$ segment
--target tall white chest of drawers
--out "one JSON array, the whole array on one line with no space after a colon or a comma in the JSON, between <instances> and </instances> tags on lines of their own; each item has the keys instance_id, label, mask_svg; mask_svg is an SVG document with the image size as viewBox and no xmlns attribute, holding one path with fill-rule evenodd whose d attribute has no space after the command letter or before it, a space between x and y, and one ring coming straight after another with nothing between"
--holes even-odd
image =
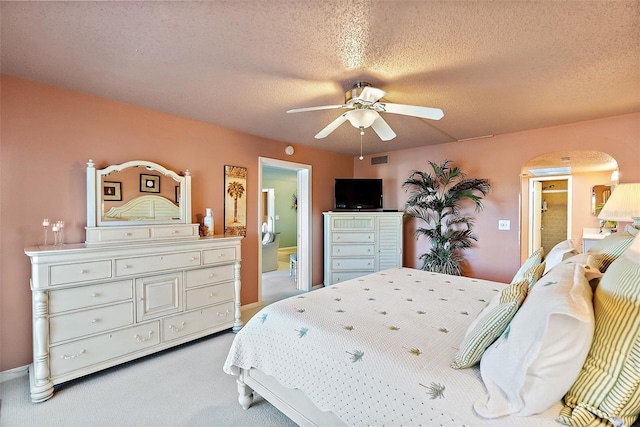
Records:
<instances>
[{"instance_id":1,"label":"tall white chest of drawers","mask_svg":"<svg viewBox=\"0 0 640 427\"><path fill-rule=\"evenodd\" d=\"M402 212L324 212L324 286L330 285L385 269L402 266Z\"/></svg>"},{"instance_id":2,"label":"tall white chest of drawers","mask_svg":"<svg viewBox=\"0 0 640 427\"><path fill-rule=\"evenodd\" d=\"M241 237L213 237L192 240L95 246L80 244L26 248L25 253L30 257L32 267L33 363L30 369L31 399L35 402L44 401L53 395L54 385L226 329L240 330L242 323L240 316L240 287Z\"/></svg>"}]
</instances>

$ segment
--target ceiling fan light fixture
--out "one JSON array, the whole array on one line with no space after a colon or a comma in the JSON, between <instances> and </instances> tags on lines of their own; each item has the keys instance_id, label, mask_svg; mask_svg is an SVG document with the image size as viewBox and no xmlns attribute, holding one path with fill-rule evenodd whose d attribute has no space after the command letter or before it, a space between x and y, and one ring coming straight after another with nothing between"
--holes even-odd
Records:
<instances>
[{"instance_id":1,"label":"ceiling fan light fixture","mask_svg":"<svg viewBox=\"0 0 640 427\"><path fill-rule=\"evenodd\" d=\"M346 117L353 127L358 128L366 128L370 127L373 123L380 115L375 111L370 109L356 109L350 111L346 113Z\"/></svg>"}]
</instances>

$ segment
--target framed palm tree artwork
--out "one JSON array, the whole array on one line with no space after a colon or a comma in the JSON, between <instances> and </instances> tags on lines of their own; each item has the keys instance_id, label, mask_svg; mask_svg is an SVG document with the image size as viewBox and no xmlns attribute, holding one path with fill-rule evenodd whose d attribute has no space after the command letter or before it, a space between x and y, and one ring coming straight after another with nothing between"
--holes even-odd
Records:
<instances>
[{"instance_id":1,"label":"framed palm tree artwork","mask_svg":"<svg viewBox=\"0 0 640 427\"><path fill-rule=\"evenodd\" d=\"M246 210L247 186L246 182L247 172L247 167L233 166L225 165L225 179L224 183L225 187L224 195L225 199L224 222L224 233L228 236L246 236Z\"/></svg>"}]
</instances>

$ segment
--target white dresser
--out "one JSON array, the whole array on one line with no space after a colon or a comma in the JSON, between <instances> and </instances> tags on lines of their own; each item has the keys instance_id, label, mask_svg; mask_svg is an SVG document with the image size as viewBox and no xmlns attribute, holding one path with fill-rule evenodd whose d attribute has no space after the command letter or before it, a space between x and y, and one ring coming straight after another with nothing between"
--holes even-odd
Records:
<instances>
[{"instance_id":1,"label":"white dresser","mask_svg":"<svg viewBox=\"0 0 640 427\"><path fill-rule=\"evenodd\" d=\"M330 285L385 269L402 266L402 236L403 212L324 212L324 286Z\"/></svg>"},{"instance_id":2,"label":"white dresser","mask_svg":"<svg viewBox=\"0 0 640 427\"><path fill-rule=\"evenodd\" d=\"M214 237L195 240L102 246L80 244L26 248L25 252L30 258L32 266L33 363L30 369L31 399L35 402L44 401L53 395L54 385L226 329L240 330L242 323L240 316L240 287L241 237Z\"/></svg>"}]
</instances>

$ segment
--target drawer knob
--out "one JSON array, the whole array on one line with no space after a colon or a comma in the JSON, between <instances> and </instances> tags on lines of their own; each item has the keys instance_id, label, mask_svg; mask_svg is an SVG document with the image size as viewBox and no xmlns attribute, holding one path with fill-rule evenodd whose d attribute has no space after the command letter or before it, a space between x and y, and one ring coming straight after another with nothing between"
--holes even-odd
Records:
<instances>
[{"instance_id":1,"label":"drawer knob","mask_svg":"<svg viewBox=\"0 0 640 427\"><path fill-rule=\"evenodd\" d=\"M149 331L148 336L149 337L144 338L137 334L135 335L134 336L137 342L144 342L150 340L153 334L153 331Z\"/></svg>"},{"instance_id":2,"label":"drawer knob","mask_svg":"<svg viewBox=\"0 0 640 427\"><path fill-rule=\"evenodd\" d=\"M133 234L129 232L125 232L124 235L124 237L128 237L132 235Z\"/></svg>"},{"instance_id":3,"label":"drawer knob","mask_svg":"<svg viewBox=\"0 0 640 427\"><path fill-rule=\"evenodd\" d=\"M212 291L209 295L209 298L213 298L214 297L214 293Z\"/></svg>"},{"instance_id":4,"label":"drawer knob","mask_svg":"<svg viewBox=\"0 0 640 427\"><path fill-rule=\"evenodd\" d=\"M218 258L221 258L225 255L221 253L219 255L218 253Z\"/></svg>"},{"instance_id":5,"label":"drawer knob","mask_svg":"<svg viewBox=\"0 0 640 427\"><path fill-rule=\"evenodd\" d=\"M177 326L171 325L170 324L169 329L174 332L177 332L181 331L184 327L185 323L184 320L179 327Z\"/></svg>"},{"instance_id":6,"label":"drawer knob","mask_svg":"<svg viewBox=\"0 0 640 427\"><path fill-rule=\"evenodd\" d=\"M209 276L209 279L213 279L215 276L212 272Z\"/></svg>"},{"instance_id":7,"label":"drawer knob","mask_svg":"<svg viewBox=\"0 0 640 427\"><path fill-rule=\"evenodd\" d=\"M172 230L172 234L178 234L179 232L179 230Z\"/></svg>"},{"instance_id":8,"label":"drawer knob","mask_svg":"<svg viewBox=\"0 0 640 427\"><path fill-rule=\"evenodd\" d=\"M128 269L129 267L129 265L125 265L127 264L123 265L123 269Z\"/></svg>"},{"instance_id":9,"label":"drawer knob","mask_svg":"<svg viewBox=\"0 0 640 427\"><path fill-rule=\"evenodd\" d=\"M81 269L80 272L80 274L86 274L88 271L84 269Z\"/></svg>"},{"instance_id":10,"label":"drawer knob","mask_svg":"<svg viewBox=\"0 0 640 427\"><path fill-rule=\"evenodd\" d=\"M84 350L83 348L80 352L74 355L69 355L63 354L61 357L62 359L67 360L76 358L81 356L85 354L86 352L85 348Z\"/></svg>"},{"instance_id":11,"label":"drawer knob","mask_svg":"<svg viewBox=\"0 0 640 427\"><path fill-rule=\"evenodd\" d=\"M217 312L217 316L221 317L225 317L229 315L230 314L230 310L228 309L227 308L226 312L222 313L221 312Z\"/></svg>"},{"instance_id":12,"label":"drawer knob","mask_svg":"<svg viewBox=\"0 0 640 427\"><path fill-rule=\"evenodd\" d=\"M191 257L190 261L196 261L197 259L197 257Z\"/></svg>"},{"instance_id":13,"label":"drawer knob","mask_svg":"<svg viewBox=\"0 0 640 427\"><path fill-rule=\"evenodd\" d=\"M90 296L94 297L94 298L99 296L99 294L98 293L94 293Z\"/></svg>"},{"instance_id":14,"label":"drawer knob","mask_svg":"<svg viewBox=\"0 0 640 427\"><path fill-rule=\"evenodd\" d=\"M92 320L91 318L91 323L95 323L94 324L100 321L98 320L100 319L94 318Z\"/></svg>"}]
</instances>

